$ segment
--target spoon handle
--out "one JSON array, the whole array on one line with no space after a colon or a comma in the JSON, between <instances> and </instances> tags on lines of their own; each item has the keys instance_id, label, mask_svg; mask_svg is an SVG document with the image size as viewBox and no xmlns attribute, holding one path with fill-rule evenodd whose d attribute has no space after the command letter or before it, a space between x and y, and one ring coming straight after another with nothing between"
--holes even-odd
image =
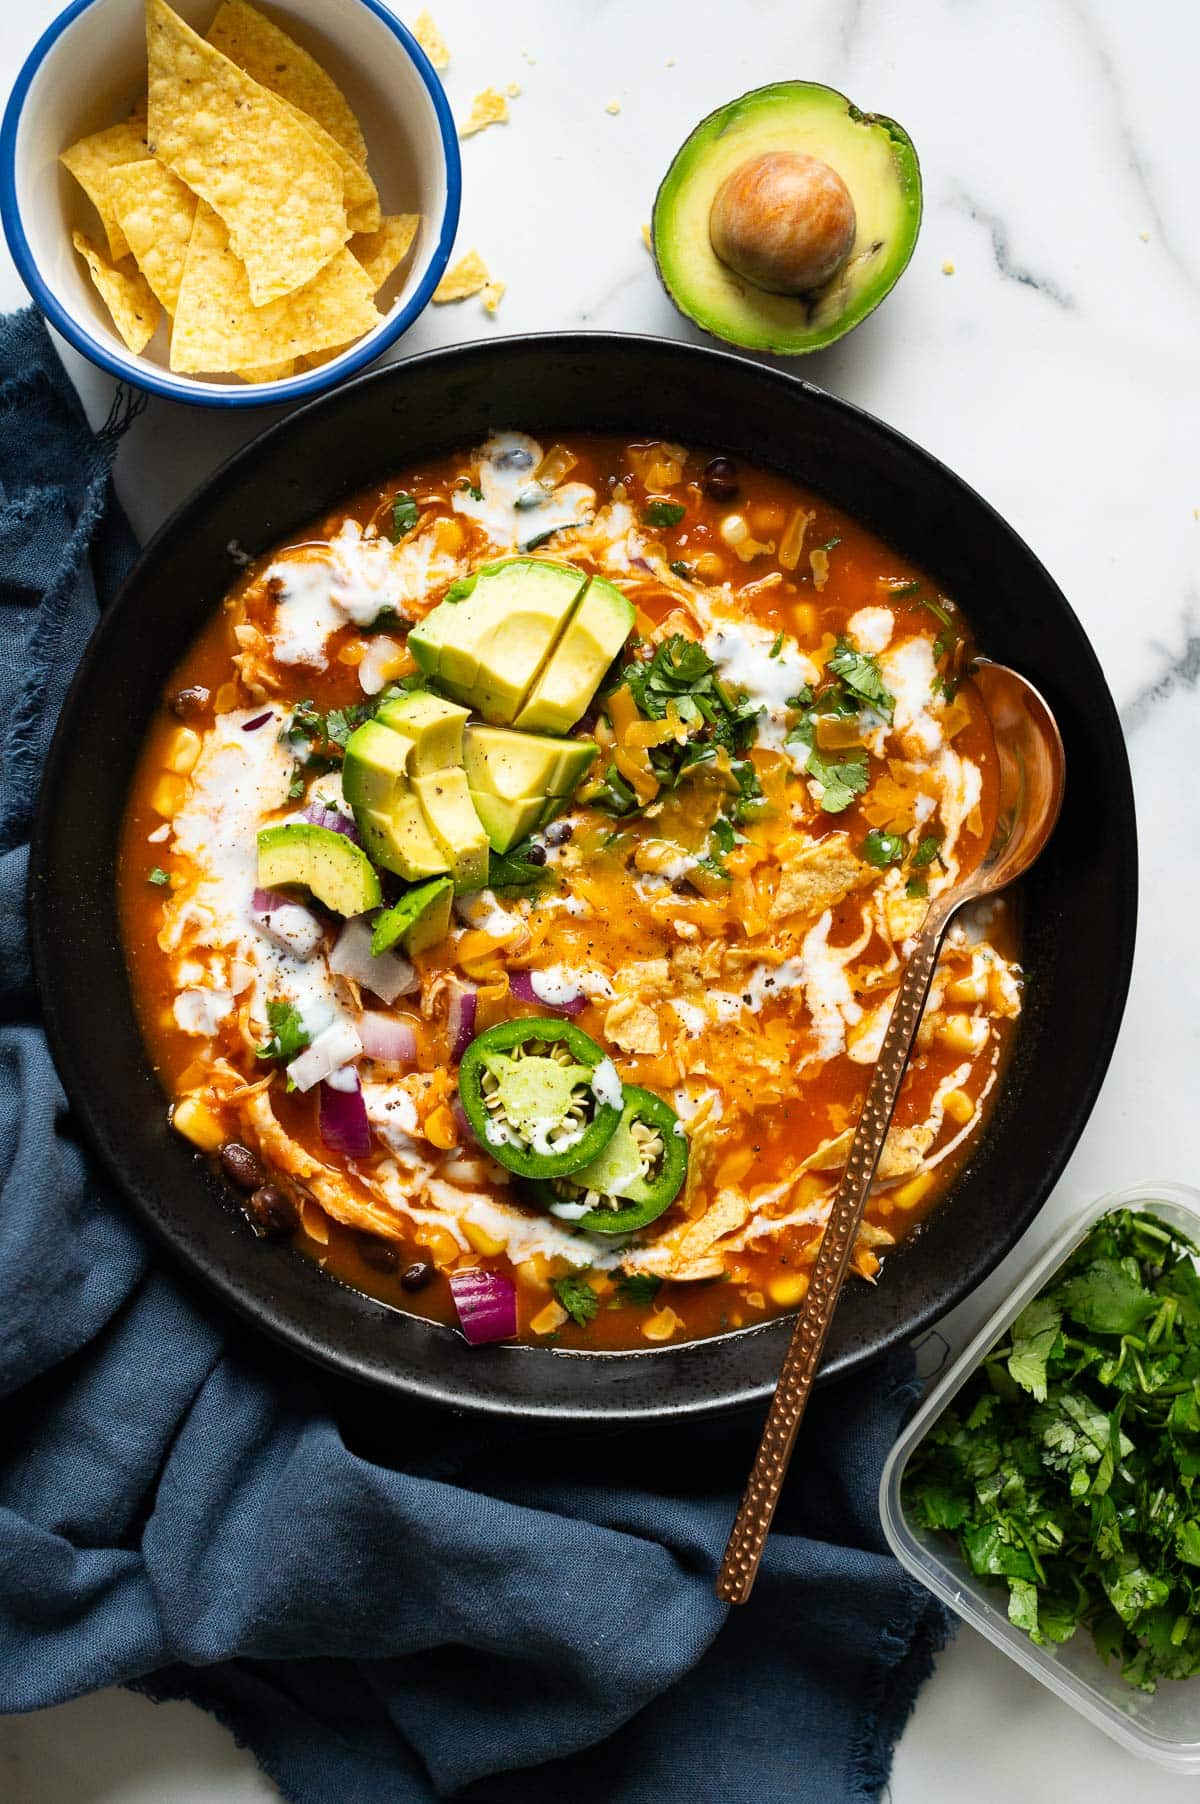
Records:
<instances>
[{"instance_id":1,"label":"spoon handle","mask_svg":"<svg viewBox=\"0 0 1200 1804\"><path fill-rule=\"evenodd\" d=\"M729 1538L716 1583L717 1596L730 1603L745 1602L751 1592L818 1365L927 996L950 911L931 908L903 975L838 1190L835 1194L802 1309L797 1320L766 1419L758 1452Z\"/></svg>"}]
</instances>

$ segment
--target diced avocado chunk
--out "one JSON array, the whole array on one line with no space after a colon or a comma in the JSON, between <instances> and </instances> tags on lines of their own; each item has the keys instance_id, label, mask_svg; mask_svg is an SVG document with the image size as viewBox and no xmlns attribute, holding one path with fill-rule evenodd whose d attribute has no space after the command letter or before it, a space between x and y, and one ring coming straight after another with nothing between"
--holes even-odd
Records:
<instances>
[{"instance_id":1,"label":"diced avocado chunk","mask_svg":"<svg viewBox=\"0 0 1200 1804\"><path fill-rule=\"evenodd\" d=\"M587 579L580 570L538 559L518 558L489 565L451 588L447 596L410 634L408 644L418 664L452 695L493 723L508 724L515 718L571 614Z\"/></svg>"},{"instance_id":2,"label":"diced avocado chunk","mask_svg":"<svg viewBox=\"0 0 1200 1804\"><path fill-rule=\"evenodd\" d=\"M425 692L416 692L388 699L379 707L375 718L382 726L407 739L412 744L406 770L411 777L462 763L463 726L468 717L468 710L438 696Z\"/></svg>"},{"instance_id":3,"label":"diced avocado chunk","mask_svg":"<svg viewBox=\"0 0 1200 1804\"><path fill-rule=\"evenodd\" d=\"M825 347L865 319L896 283L912 255L921 221L922 185L916 152L906 132L890 118L861 111L842 94L819 83L784 80L737 97L702 120L676 154L657 193L651 227L653 253L662 284L680 312L723 340L754 349L794 355ZM763 287L723 261L714 248L711 226L715 200L729 179L756 162L794 160L798 156L826 165L844 184L853 207L853 233L833 271L820 285L797 293L775 281ZM769 184L763 194L761 248L786 241L786 189L772 194ZM811 222L820 225L822 209L814 208Z\"/></svg>"},{"instance_id":4,"label":"diced avocado chunk","mask_svg":"<svg viewBox=\"0 0 1200 1804\"><path fill-rule=\"evenodd\" d=\"M494 850L505 851L561 810L594 759L597 748L592 741L542 737L505 728L471 724L464 731L463 759L472 799Z\"/></svg>"},{"instance_id":5,"label":"diced avocado chunk","mask_svg":"<svg viewBox=\"0 0 1200 1804\"><path fill-rule=\"evenodd\" d=\"M356 729L347 742L344 756L342 776L343 793L351 809L386 811L390 806L399 786L406 781L412 742L391 731L377 720L369 720Z\"/></svg>"},{"instance_id":6,"label":"diced avocado chunk","mask_svg":"<svg viewBox=\"0 0 1200 1804\"><path fill-rule=\"evenodd\" d=\"M602 577L594 577L514 722L519 729L552 733L566 733L587 709L602 678L628 637L634 623L635 608L625 595Z\"/></svg>"},{"instance_id":7,"label":"diced avocado chunk","mask_svg":"<svg viewBox=\"0 0 1200 1804\"><path fill-rule=\"evenodd\" d=\"M372 952L376 957L390 950L399 942L407 954L413 956L441 941L449 930L454 887L450 877L440 877L418 885L405 893L395 905L380 912L373 923Z\"/></svg>"},{"instance_id":8,"label":"diced avocado chunk","mask_svg":"<svg viewBox=\"0 0 1200 1804\"><path fill-rule=\"evenodd\" d=\"M444 862L454 880L455 889L460 892L480 889L487 884L489 841L472 801L466 775L461 766L412 777L411 787L423 810L426 823L443 856Z\"/></svg>"},{"instance_id":9,"label":"diced avocado chunk","mask_svg":"<svg viewBox=\"0 0 1200 1804\"><path fill-rule=\"evenodd\" d=\"M291 885L302 885L331 911L348 919L378 906L381 900L380 880L365 852L345 835L307 822L293 822L263 829L258 834L258 885L266 890Z\"/></svg>"},{"instance_id":10,"label":"diced avocado chunk","mask_svg":"<svg viewBox=\"0 0 1200 1804\"><path fill-rule=\"evenodd\" d=\"M418 797L407 787L396 794L388 811L356 809L355 818L366 849L375 863L411 882L447 873L449 862L431 831Z\"/></svg>"}]
</instances>

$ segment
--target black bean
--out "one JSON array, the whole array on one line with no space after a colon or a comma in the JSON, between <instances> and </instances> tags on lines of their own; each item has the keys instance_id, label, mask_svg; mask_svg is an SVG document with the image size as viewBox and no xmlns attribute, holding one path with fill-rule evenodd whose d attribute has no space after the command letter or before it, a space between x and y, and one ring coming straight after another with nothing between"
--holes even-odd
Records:
<instances>
[{"instance_id":1,"label":"black bean","mask_svg":"<svg viewBox=\"0 0 1200 1804\"><path fill-rule=\"evenodd\" d=\"M256 1189L246 1200L243 1206L255 1233L261 1238L272 1240L286 1238L294 1234L299 1226L299 1212L293 1201L277 1186L268 1184Z\"/></svg>"},{"instance_id":2,"label":"black bean","mask_svg":"<svg viewBox=\"0 0 1200 1804\"><path fill-rule=\"evenodd\" d=\"M544 830L543 837L548 845L557 847L566 843L571 839L573 832L573 826L571 822L562 820L551 822Z\"/></svg>"},{"instance_id":3,"label":"black bean","mask_svg":"<svg viewBox=\"0 0 1200 1804\"><path fill-rule=\"evenodd\" d=\"M545 865L547 856L545 847L536 843L530 846L527 855L528 862L538 866Z\"/></svg>"},{"instance_id":4,"label":"black bean","mask_svg":"<svg viewBox=\"0 0 1200 1804\"><path fill-rule=\"evenodd\" d=\"M263 1185L265 1176L261 1162L249 1148L235 1141L225 1142L220 1151L220 1165L227 1178L241 1190L251 1193Z\"/></svg>"},{"instance_id":5,"label":"black bean","mask_svg":"<svg viewBox=\"0 0 1200 1804\"><path fill-rule=\"evenodd\" d=\"M394 1246L379 1236L363 1232L356 1237L360 1256L365 1264L372 1269L382 1273L390 1273L394 1271L399 1261L399 1254Z\"/></svg>"},{"instance_id":6,"label":"black bean","mask_svg":"<svg viewBox=\"0 0 1200 1804\"><path fill-rule=\"evenodd\" d=\"M737 465L730 459L722 455L711 459L702 472L702 486L706 494L711 498L722 501L733 499L739 492Z\"/></svg>"},{"instance_id":7,"label":"black bean","mask_svg":"<svg viewBox=\"0 0 1200 1804\"><path fill-rule=\"evenodd\" d=\"M200 685L194 685L180 689L170 698L169 705L172 712L182 719L193 718L202 714L209 708L212 698L210 689Z\"/></svg>"},{"instance_id":8,"label":"black bean","mask_svg":"<svg viewBox=\"0 0 1200 1804\"><path fill-rule=\"evenodd\" d=\"M435 1276L435 1267L428 1261L416 1261L408 1266L401 1275L400 1284L406 1291L415 1292L425 1288Z\"/></svg>"}]
</instances>

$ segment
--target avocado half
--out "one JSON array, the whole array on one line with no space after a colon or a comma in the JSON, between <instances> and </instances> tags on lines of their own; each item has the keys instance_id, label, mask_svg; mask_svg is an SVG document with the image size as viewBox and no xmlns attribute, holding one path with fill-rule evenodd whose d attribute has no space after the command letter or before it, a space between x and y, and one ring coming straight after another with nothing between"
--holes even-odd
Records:
<instances>
[{"instance_id":1,"label":"avocado half","mask_svg":"<svg viewBox=\"0 0 1200 1804\"><path fill-rule=\"evenodd\" d=\"M914 145L894 120L860 111L842 94L820 83L793 81L757 88L714 111L695 128L676 154L656 195L651 228L653 253L661 281L676 307L708 332L745 348L798 355L825 347L859 324L890 291L912 257L922 213L921 177ZM822 287L797 296L769 292L748 282L717 257L709 237L709 216L718 188L734 170L750 158L777 151L798 152L823 160L843 178L854 204L857 225L847 261Z\"/></svg>"}]
</instances>

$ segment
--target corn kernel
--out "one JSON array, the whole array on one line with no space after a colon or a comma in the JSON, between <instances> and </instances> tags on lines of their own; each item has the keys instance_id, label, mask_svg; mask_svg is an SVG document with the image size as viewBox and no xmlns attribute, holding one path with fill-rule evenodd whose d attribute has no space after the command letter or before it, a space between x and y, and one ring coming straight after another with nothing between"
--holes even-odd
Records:
<instances>
[{"instance_id":1,"label":"corn kernel","mask_svg":"<svg viewBox=\"0 0 1200 1804\"><path fill-rule=\"evenodd\" d=\"M339 662L349 667L355 668L361 664L368 649L366 641L355 637L343 645L336 654Z\"/></svg>"},{"instance_id":2,"label":"corn kernel","mask_svg":"<svg viewBox=\"0 0 1200 1804\"><path fill-rule=\"evenodd\" d=\"M754 1151L746 1146L727 1155L717 1169L716 1180L718 1186L735 1185L748 1173L754 1162Z\"/></svg>"},{"instance_id":3,"label":"corn kernel","mask_svg":"<svg viewBox=\"0 0 1200 1804\"><path fill-rule=\"evenodd\" d=\"M781 503L758 503L750 509L750 522L755 532L763 534L780 531L784 526L788 517Z\"/></svg>"},{"instance_id":4,"label":"corn kernel","mask_svg":"<svg viewBox=\"0 0 1200 1804\"><path fill-rule=\"evenodd\" d=\"M495 1256L503 1252L505 1243L491 1234L477 1223L470 1220L463 1220L461 1224L464 1235L474 1250L482 1255Z\"/></svg>"},{"instance_id":5,"label":"corn kernel","mask_svg":"<svg viewBox=\"0 0 1200 1804\"><path fill-rule=\"evenodd\" d=\"M1019 991L1015 980L1008 971L993 967L988 976L988 1005L992 1014L1004 1018L1013 1018L1019 1011Z\"/></svg>"},{"instance_id":6,"label":"corn kernel","mask_svg":"<svg viewBox=\"0 0 1200 1804\"><path fill-rule=\"evenodd\" d=\"M170 1115L171 1124L176 1130L204 1151L211 1152L216 1151L227 1137L224 1128L212 1110L196 1095L182 1097L174 1106Z\"/></svg>"},{"instance_id":7,"label":"corn kernel","mask_svg":"<svg viewBox=\"0 0 1200 1804\"><path fill-rule=\"evenodd\" d=\"M433 1262L441 1269L450 1265L459 1257L460 1249L454 1236L447 1231L436 1226L430 1226L423 1229L417 1237L418 1243L428 1251Z\"/></svg>"},{"instance_id":8,"label":"corn kernel","mask_svg":"<svg viewBox=\"0 0 1200 1804\"><path fill-rule=\"evenodd\" d=\"M552 1299L529 1322L530 1331L539 1335L548 1335L556 1331L568 1318L567 1311Z\"/></svg>"},{"instance_id":9,"label":"corn kernel","mask_svg":"<svg viewBox=\"0 0 1200 1804\"><path fill-rule=\"evenodd\" d=\"M815 639L819 629L819 616L815 605L811 603L799 603L792 609L796 636L805 641Z\"/></svg>"},{"instance_id":10,"label":"corn kernel","mask_svg":"<svg viewBox=\"0 0 1200 1804\"><path fill-rule=\"evenodd\" d=\"M448 1151L458 1146L460 1139L458 1125L450 1108L443 1104L430 1111L424 1122L424 1136L437 1148ZM492 1249L477 1245L477 1250L484 1252L491 1250L498 1251L503 1249L498 1245Z\"/></svg>"},{"instance_id":11,"label":"corn kernel","mask_svg":"<svg viewBox=\"0 0 1200 1804\"><path fill-rule=\"evenodd\" d=\"M696 575L705 583L712 583L720 580L724 573L724 561L716 552L703 552L694 560L693 567Z\"/></svg>"},{"instance_id":12,"label":"corn kernel","mask_svg":"<svg viewBox=\"0 0 1200 1804\"><path fill-rule=\"evenodd\" d=\"M972 970L948 985L945 993L948 1001L959 1004L969 1004L983 1001L987 993L987 971L982 965L976 970Z\"/></svg>"},{"instance_id":13,"label":"corn kernel","mask_svg":"<svg viewBox=\"0 0 1200 1804\"><path fill-rule=\"evenodd\" d=\"M758 1290L753 1290L745 1293L745 1299L748 1305L756 1309L763 1309L766 1305L766 1300L762 1291Z\"/></svg>"},{"instance_id":14,"label":"corn kernel","mask_svg":"<svg viewBox=\"0 0 1200 1804\"><path fill-rule=\"evenodd\" d=\"M971 1120L975 1112L975 1106L968 1094L960 1089L953 1089L944 1095L943 1104L945 1112L951 1119L960 1125L964 1125Z\"/></svg>"},{"instance_id":15,"label":"corn kernel","mask_svg":"<svg viewBox=\"0 0 1200 1804\"><path fill-rule=\"evenodd\" d=\"M987 1018L958 1014L947 1015L937 1031L937 1037L948 1050L960 1055L974 1056L983 1050L990 1036L991 1026Z\"/></svg>"},{"instance_id":16,"label":"corn kernel","mask_svg":"<svg viewBox=\"0 0 1200 1804\"><path fill-rule=\"evenodd\" d=\"M653 1311L642 1324L641 1330L643 1337L653 1342L666 1341L683 1322L669 1306Z\"/></svg>"},{"instance_id":17,"label":"corn kernel","mask_svg":"<svg viewBox=\"0 0 1200 1804\"><path fill-rule=\"evenodd\" d=\"M150 797L151 805L155 812L165 819L171 819L183 805L188 789L188 784L184 777L165 771L157 778Z\"/></svg>"},{"instance_id":18,"label":"corn kernel","mask_svg":"<svg viewBox=\"0 0 1200 1804\"><path fill-rule=\"evenodd\" d=\"M781 1307L789 1308L798 1306L805 1298L809 1285L808 1275L802 1272L790 1272L778 1276L769 1281L767 1290L772 1302Z\"/></svg>"},{"instance_id":19,"label":"corn kernel","mask_svg":"<svg viewBox=\"0 0 1200 1804\"><path fill-rule=\"evenodd\" d=\"M935 1183L935 1174L930 1171L924 1171L888 1193L893 1204L900 1209L909 1210L917 1206L929 1193Z\"/></svg>"},{"instance_id":20,"label":"corn kernel","mask_svg":"<svg viewBox=\"0 0 1200 1804\"><path fill-rule=\"evenodd\" d=\"M537 1288L545 1289L549 1287L551 1276L551 1262L544 1254L534 1253L519 1266L518 1275L523 1281Z\"/></svg>"},{"instance_id":21,"label":"corn kernel","mask_svg":"<svg viewBox=\"0 0 1200 1804\"><path fill-rule=\"evenodd\" d=\"M202 743L199 734L189 727L180 726L169 736L163 759L166 770L184 777L191 772L198 759Z\"/></svg>"}]
</instances>

